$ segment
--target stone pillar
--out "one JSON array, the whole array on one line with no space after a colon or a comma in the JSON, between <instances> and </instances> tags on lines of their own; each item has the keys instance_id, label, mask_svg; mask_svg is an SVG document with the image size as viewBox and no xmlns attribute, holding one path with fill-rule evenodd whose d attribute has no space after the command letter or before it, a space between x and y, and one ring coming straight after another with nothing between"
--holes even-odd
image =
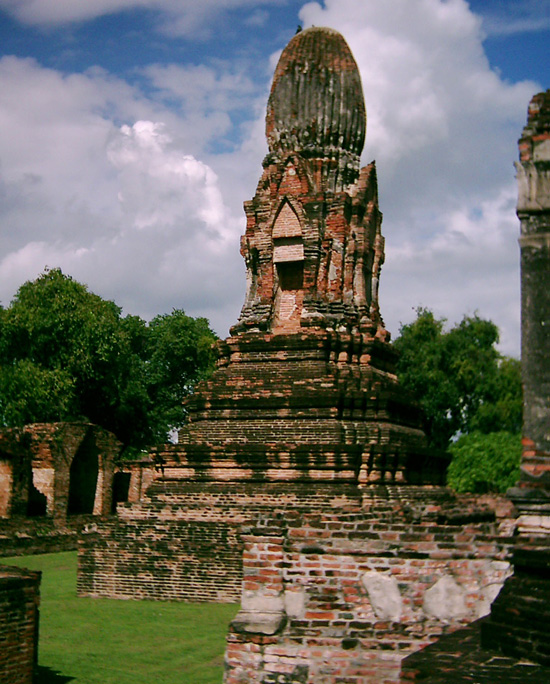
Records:
<instances>
[{"instance_id":1,"label":"stone pillar","mask_svg":"<svg viewBox=\"0 0 550 684\"><path fill-rule=\"evenodd\" d=\"M519 191L517 210L521 225L520 247L521 252L522 324L522 373L524 394L523 449L520 481L508 493L518 512L517 524L519 536L513 557L514 575L506 583L492 606L490 618L481 628L482 644L485 648L497 649L509 656L528 659L550 667L550 275L550 90L534 96L529 105L527 124L519 141L520 161L516 165Z\"/></svg>"},{"instance_id":2,"label":"stone pillar","mask_svg":"<svg viewBox=\"0 0 550 684\"><path fill-rule=\"evenodd\" d=\"M522 374L524 394L523 414L523 452L520 483L509 494L519 510L518 526L521 534L529 535L550 534L550 90L534 96L529 105L527 124L519 141L520 161L516 164L518 183L518 200L517 211L520 222L522 329Z\"/></svg>"}]
</instances>

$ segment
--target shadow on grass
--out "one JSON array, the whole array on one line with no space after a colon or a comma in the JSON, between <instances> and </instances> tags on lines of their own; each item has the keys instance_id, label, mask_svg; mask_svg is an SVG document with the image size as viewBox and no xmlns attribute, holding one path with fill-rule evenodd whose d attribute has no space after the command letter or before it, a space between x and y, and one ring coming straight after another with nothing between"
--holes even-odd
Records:
<instances>
[{"instance_id":1,"label":"shadow on grass","mask_svg":"<svg viewBox=\"0 0 550 684\"><path fill-rule=\"evenodd\" d=\"M67 684L70 682L75 681L74 677L64 675L49 668L42 666L38 666L35 672L35 675L33 680L33 684Z\"/></svg>"}]
</instances>

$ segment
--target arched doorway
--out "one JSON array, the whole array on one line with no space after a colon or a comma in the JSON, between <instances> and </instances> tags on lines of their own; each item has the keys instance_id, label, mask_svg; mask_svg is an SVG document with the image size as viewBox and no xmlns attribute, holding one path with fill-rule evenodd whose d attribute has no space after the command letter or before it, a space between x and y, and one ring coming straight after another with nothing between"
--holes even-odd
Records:
<instances>
[{"instance_id":1,"label":"arched doorway","mask_svg":"<svg viewBox=\"0 0 550 684\"><path fill-rule=\"evenodd\" d=\"M274 330L288 330L299 328L303 302L304 256L304 247L302 231L299 219L289 202L285 199L274 223L272 231L273 247L273 260L276 277L275 301Z\"/></svg>"}]
</instances>

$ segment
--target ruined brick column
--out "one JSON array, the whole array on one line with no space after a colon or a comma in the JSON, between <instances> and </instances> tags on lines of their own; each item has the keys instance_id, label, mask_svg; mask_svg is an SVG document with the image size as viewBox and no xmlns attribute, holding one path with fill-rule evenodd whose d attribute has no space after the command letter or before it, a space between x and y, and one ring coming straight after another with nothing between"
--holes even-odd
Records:
<instances>
[{"instance_id":1,"label":"ruined brick column","mask_svg":"<svg viewBox=\"0 0 550 684\"><path fill-rule=\"evenodd\" d=\"M489 648L497 648L507 655L528 659L550 666L550 275L550 89L533 97L529 106L527 124L519 141L520 161L516 165L519 190L517 211L521 224L520 246L521 250L522 325L522 373L524 396L523 450L520 481L508 493L517 508L519 537L513 558L514 576L508 580L492 607L490 619L482 628L482 644Z\"/></svg>"},{"instance_id":2,"label":"ruined brick column","mask_svg":"<svg viewBox=\"0 0 550 684\"><path fill-rule=\"evenodd\" d=\"M520 246L521 250L522 330L522 373L524 396L522 476L518 486L510 493L520 511L519 526L521 531L527 534L550 534L550 150L550 90L534 96L529 105L527 123L519 142L520 160L516 165L519 190L517 211L521 224Z\"/></svg>"}]
</instances>

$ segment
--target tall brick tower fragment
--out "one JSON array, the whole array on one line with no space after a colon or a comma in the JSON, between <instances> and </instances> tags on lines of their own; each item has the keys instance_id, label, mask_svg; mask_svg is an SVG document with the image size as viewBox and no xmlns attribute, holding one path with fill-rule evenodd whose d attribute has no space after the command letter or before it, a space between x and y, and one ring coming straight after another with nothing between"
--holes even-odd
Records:
<instances>
[{"instance_id":1,"label":"tall brick tower fragment","mask_svg":"<svg viewBox=\"0 0 550 684\"><path fill-rule=\"evenodd\" d=\"M490 619L482 628L482 641L485 646L499 649L508 655L526 658L550 667L550 275L550 90L534 96L529 104L527 124L519 141L520 162L516 164L519 191L517 211L520 222L522 329L522 375L524 395L523 414L523 449L520 480L507 494L515 504L518 513L517 528L519 532L513 558L514 576L507 581L492 607Z\"/></svg>"},{"instance_id":2,"label":"tall brick tower fragment","mask_svg":"<svg viewBox=\"0 0 550 684\"><path fill-rule=\"evenodd\" d=\"M544 531L539 525L544 524L546 533L550 534L550 158L550 89L533 97L529 106L527 124L519 141L520 160L516 165L518 184L518 200L517 211L521 224L520 246L521 250L522 332L522 374L524 397L522 478L517 489L513 493L521 512L520 525L531 531Z\"/></svg>"}]
</instances>

